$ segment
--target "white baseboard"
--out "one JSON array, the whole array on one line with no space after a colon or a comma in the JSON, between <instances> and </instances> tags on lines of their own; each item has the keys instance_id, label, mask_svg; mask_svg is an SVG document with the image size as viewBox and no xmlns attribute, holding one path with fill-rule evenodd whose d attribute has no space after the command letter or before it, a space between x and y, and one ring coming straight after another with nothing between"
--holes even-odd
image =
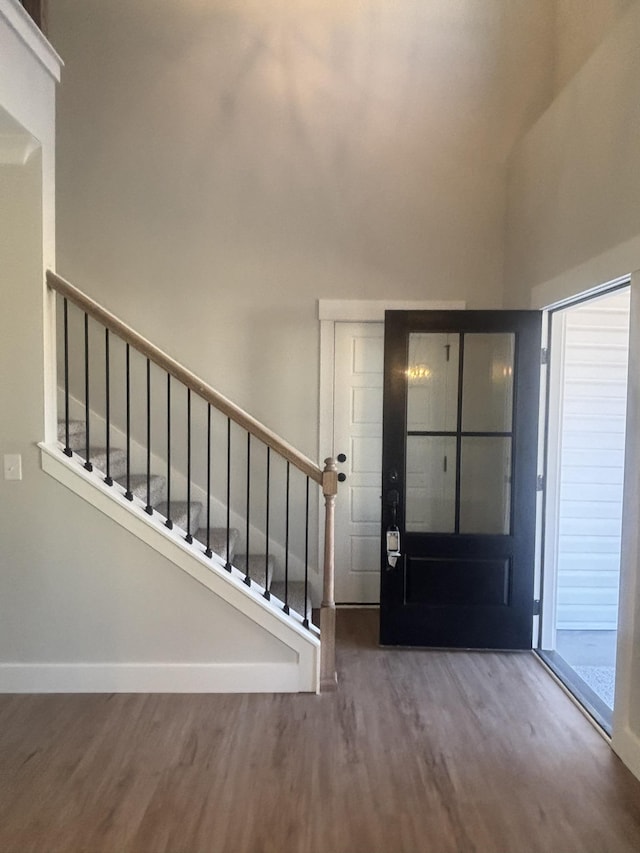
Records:
<instances>
[{"instance_id":1,"label":"white baseboard","mask_svg":"<svg viewBox=\"0 0 640 853\"><path fill-rule=\"evenodd\" d=\"M63 663L41 664L10 663L0 664L0 693L235 693L298 692L306 688L300 684L299 666L294 663L204 663L200 664L152 663L101 663L89 664Z\"/></svg>"},{"instance_id":2,"label":"white baseboard","mask_svg":"<svg viewBox=\"0 0 640 853\"><path fill-rule=\"evenodd\" d=\"M632 773L640 780L640 737L632 731L629 727L625 725L620 732L614 732L611 744L613 750Z\"/></svg>"}]
</instances>

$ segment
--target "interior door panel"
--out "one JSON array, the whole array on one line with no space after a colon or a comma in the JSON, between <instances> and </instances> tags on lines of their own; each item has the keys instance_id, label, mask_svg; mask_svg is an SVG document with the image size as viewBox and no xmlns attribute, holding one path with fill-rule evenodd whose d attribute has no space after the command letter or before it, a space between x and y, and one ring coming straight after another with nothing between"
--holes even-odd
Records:
<instances>
[{"instance_id":1,"label":"interior door panel","mask_svg":"<svg viewBox=\"0 0 640 853\"><path fill-rule=\"evenodd\" d=\"M533 311L394 311L386 313L383 420L383 514L380 639L383 644L442 647L520 649L531 648L533 597L538 408L541 314ZM400 535L399 552L392 561L387 552L387 531L397 527Z\"/></svg>"}]
</instances>

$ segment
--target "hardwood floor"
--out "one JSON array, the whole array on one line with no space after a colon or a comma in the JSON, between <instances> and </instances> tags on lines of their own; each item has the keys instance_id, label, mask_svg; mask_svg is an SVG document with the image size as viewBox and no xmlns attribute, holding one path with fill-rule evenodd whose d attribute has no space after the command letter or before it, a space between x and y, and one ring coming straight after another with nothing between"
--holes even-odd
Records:
<instances>
[{"instance_id":1,"label":"hardwood floor","mask_svg":"<svg viewBox=\"0 0 640 853\"><path fill-rule=\"evenodd\" d=\"M20 853L31 851L144 851L252 853L465 853L636 853L640 848L640 785L531 655L382 650L376 647L376 611L340 611L338 617L339 691L321 696L241 695L73 695L0 697L0 851Z\"/></svg>"}]
</instances>

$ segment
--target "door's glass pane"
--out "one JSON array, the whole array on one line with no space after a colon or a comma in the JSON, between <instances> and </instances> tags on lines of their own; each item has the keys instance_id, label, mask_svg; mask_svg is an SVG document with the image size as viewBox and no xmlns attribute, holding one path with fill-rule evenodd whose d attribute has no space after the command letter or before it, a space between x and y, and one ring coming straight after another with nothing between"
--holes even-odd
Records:
<instances>
[{"instance_id":1,"label":"door's glass pane","mask_svg":"<svg viewBox=\"0 0 640 853\"><path fill-rule=\"evenodd\" d=\"M462 438L461 449L460 506L460 533L501 534L508 534L510 530L511 477L511 460L512 442L510 438L497 437L487 438L468 437Z\"/></svg>"},{"instance_id":2,"label":"door's glass pane","mask_svg":"<svg viewBox=\"0 0 640 853\"><path fill-rule=\"evenodd\" d=\"M459 334L423 333L410 333L409 340L407 378L408 384L407 429L411 431L456 431L457 425Z\"/></svg>"},{"instance_id":3,"label":"door's glass pane","mask_svg":"<svg viewBox=\"0 0 640 853\"><path fill-rule=\"evenodd\" d=\"M464 432L511 432L513 397L513 375L515 336L511 333L497 333L495 334L465 334L464 345L462 428Z\"/></svg>"},{"instance_id":4,"label":"door's glass pane","mask_svg":"<svg viewBox=\"0 0 640 853\"><path fill-rule=\"evenodd\" d=\"M456 439L452 437L430 436L407 436L407 447L405 513L405 527L408 532L453 532L455 528L456 454Z\"/></svg>"}]
</instances>

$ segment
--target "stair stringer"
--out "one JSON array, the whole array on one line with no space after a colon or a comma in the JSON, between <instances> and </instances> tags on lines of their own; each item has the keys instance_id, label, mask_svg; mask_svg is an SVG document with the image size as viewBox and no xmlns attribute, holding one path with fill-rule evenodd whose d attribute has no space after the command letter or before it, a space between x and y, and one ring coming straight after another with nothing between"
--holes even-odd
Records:
<instances>
[{"instance_id":1,"label":"stair stringer","mask_svg":"<svg viewBox=\"0 0 640 853\"><path fill-rule=\"evenodd\" d=\"M273 595L269 602L261 595L260 587L248 587L244 582L244 575L235 569L230 572L224 568L224 562L216 553L209 559L195 545L189 545L184 539L184 532L177 528L169 530L161 524L158 517L148 516L141 501L128 501L113 487L108 487L80 465L75 465L58 447L40 443L42 470L145 543L201 584L280 641L295 654L295 663L273 664L268 677L259 679L258 683L248 683L239 663L237 680L227 674L219 689L213 687L207 692L319 692L320 658L320 639L318 630L311 624L308 630L292 615L284 614L281 604ZM129 683L125 692L146 691L144 684L141 688ZM193 692L177 684L177 692ZM204 692L200 684L196 692Z\"/></svg>"}]
</instances>

